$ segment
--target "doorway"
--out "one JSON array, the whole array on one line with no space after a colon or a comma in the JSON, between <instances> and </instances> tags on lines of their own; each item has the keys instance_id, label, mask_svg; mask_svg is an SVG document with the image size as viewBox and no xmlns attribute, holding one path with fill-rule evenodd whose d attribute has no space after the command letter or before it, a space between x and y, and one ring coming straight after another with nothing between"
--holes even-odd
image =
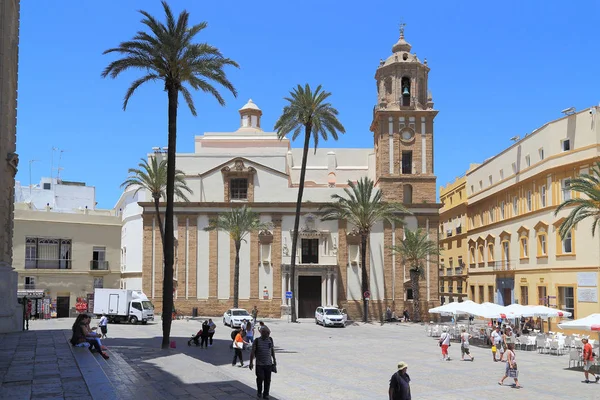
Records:
<instances>
[{"instance_id":1,"label":"doorway","mask_svg":"<svg viewBox=\"0 0 600 400\"><path fill-rule=\"evenodd\" d=\"M318 255L319 251L319 239L302 239L301 245L302 249L302 253L301 264L319 264L319 259Z\"/></svg>"},{"instance_id":2,"label":"doorway","mask_svg":"<svg viewBox=\"0 0 600 400\"><path fill-rule=\"evenodd\" d=\"M503 305L506 306L512 304L512 289L510 288L504 288L503 291Z\"/></svg>"},{"instance_id":3,"label":"doorway","mask_svg":"<svg viewBox=\"0 0 600 400\"><path fill-rule=\"evenodd\" d=\"M322 279L321 276L298 276L298 318L313 318L316 308L322 305L321 300Z\"/></svg>"},{"instance_id":4,"label":"doorway","mask_svg":"<svg viewBox=\"0 0 600 400\"><path fill-rule=\"evenodd\" d=\"M70 304L70 297L66 296L62 297L58 296L60 297L57 297L57 318L68 318L69 316Z\"/></svg>"}]
</instances>

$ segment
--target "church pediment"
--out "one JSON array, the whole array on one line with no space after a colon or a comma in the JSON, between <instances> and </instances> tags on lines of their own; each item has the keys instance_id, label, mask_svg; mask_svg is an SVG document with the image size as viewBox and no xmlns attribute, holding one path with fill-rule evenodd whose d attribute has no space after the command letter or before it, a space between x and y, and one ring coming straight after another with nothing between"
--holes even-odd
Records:
<instances>
[{"instance_id":1,"label":"church pediment","mask_svg":"<svg viewBox=\"0 0 600 400\"><path fill-rule=\"evenodd\" d=\"M244 157L235 157L204 172L199 174L200 177L204 177L210 175L219 170L223 173L232 174L240 173L241 174L253 174L260 170L261 170L287 178L287 174L281 171L277 170L265 165Z\"/></svg>"}]
</instances>

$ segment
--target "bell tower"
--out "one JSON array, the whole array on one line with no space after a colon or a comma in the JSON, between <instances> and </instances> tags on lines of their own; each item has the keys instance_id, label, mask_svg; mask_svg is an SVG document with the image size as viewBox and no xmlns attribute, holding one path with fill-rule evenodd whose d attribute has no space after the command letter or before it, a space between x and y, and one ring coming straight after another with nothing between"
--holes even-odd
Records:
<instances>
[{"instance_id":1,"label":"bell tower","mask_svg":"<svg viewBox=\"0 0 600 400\"><path fill-rule=\"evenodd\" d=\"M389 201L397 201L405 204L422 203L436 203L436 178L434 174L433 151L433 137L434 119L438 112L433 109L433 102L428 87L428 75L430 70L426 59L422 61L411 50L411 46L404 38L404 24L401 24L399 40L392 46L392 55L385 60L381 60L375 74L377 86L377 102L373 111L373 118L370 130L374 133L374 145L376 156L376 180L383 193L384 198Z\"/></svg>"}]
</instances>

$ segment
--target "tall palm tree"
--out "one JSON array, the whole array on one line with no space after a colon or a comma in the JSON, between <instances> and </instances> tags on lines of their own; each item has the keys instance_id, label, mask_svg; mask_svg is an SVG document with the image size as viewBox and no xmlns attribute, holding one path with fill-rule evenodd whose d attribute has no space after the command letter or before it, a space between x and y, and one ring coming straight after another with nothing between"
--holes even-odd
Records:
<instances>
[{"instance_id":1,"label":"tall palm tree","mask_svg":"<svg viewBox=\"0 0 600 400\"><path fill-rule=\"evenodd\" d=\"M325 101L330 97L331 93L323 91L320 84L313 93L308 83L303 87L299 85L290 92L290 97L283 98L288 102L274 127L280 139L292 132L292 140L296 139L304 128L304 144L295 217L290 270L291 275L290 282L292 290L291 309L291 319L293 323L297 320L295 302L296 297L295 286L295 274L296 258L299 224L309 146L311 137L314 142L315 153L320 138L327 141L329 133L333 139L338 140L338 133L345 133L345 129L337 118L338 112L331 104Z\"/></svg>"},{"instance_id":2,"label":"tall palm tree","mask_svg":"<svg viewBox=\"0 0 600 400\"><path fill-rule=\"evenodd\" d=\"M269 229L270 224L260 222L260 218L258 213L252 211L245 206L238 208L234 208L227 212L219 214L217 218L211 219L208 226L203 230L208 231L213 230L227 232L234 243L235 247L234 283L233 296L233 307L236 308L239 306L239 254L242 241L246 242L245 238L252 232Z\"/></svg>"},{"instance_id":3,"label":"tall palm tree","mask_svg":"<svg viewBox=\"0 0 600 400\"><path fill-rule=\"evenodd\" d=\"M418 322L421 320L419 280L425 275L425 268L424 264L429 257L438 256L442 253L439 246L435 241L429 239L427 233L418 228L416 231L406 230L404 232L406 238L397 245L392 247L393 251L400 255L404 264L408 264L410 269L411 286L413 295L413 319Z\"/></svg>"},{"instance_id":4,"label":"tall palm tree","mask_svg":"<svg viewBox=\"0 0 600 400\"><path fill-rule=\"evenodd\" d=\"M559 228L559 233L562 239L572 230L577 223L587 218L593 219L592 228L592 236L595 236L596 229L600 227L600 160L591 169L590 174L582 174L578 177L570 180L570 189L587 197L582 197L569 199L560 204L555 211L555 217L563 208L574 206L567 218L564 220Z\"/></svg>"},{"instance_id":5,"label":"tall palm tree","mask_svg":"<svg viewBox=\"0 0 600 400\"><path fill-rule=\"evenodd\" d=\"M140 31L130 40L123 42L117 47L106 50L103 54L118 53L123 57L112 62L102 71L102 76L115 78L123 72L132 69L142 70L146 75L132 82L124 97L123 107L125 111L129 100L136 90L144 83L159 80L163 82L168 98L168 153L165 222L165 232L173 232L173 208L175 188L175 171L178 98L180 92L193 115L198 115L189 89L185 86L186 82L193 90L201 90L212 95L221 105L225 105L225 100L211 82L219 84L236 96L237 92L226 76L224 66L238 66L236 62L223 56L218 49L206 43L192 43L198 33L207 27L206 21L189 27L189 13L185 10L181 12L176 20L166 1L161 1L166 17L166 25L145 11L139 11L143 16L142 23L150 32ZM173 310L173 286L174 238L172 234L167 234L164 241L165 259L163 289L163 310ZM163 312L163 331L162 348L168 348L171 328L171 312Z\"/></svg>"},{"instance_id":6,"label":"tall palm tree","mask_svg":"<svg viewBox=\"0 0 600 400\"><path fill-rule=\"evenodd\" d=\"M369 279L366 262L368 239L374 225L379 221L394 222L402 224L401 214L411 214L401 203L387 203L382 201L382 192L374 187L374 181L367 177L363 177L357 182L348 181L349 188L344 188L345 196L335 194L331 196L334 202L321 207L320 211L324 213L321 220L344 220L356 227L361 239L361 280L363 296L363 321L368 322L368 300L364 294L369 291Z\"/></svg>"},{"instance_id":7,"label":"tall palm tree","mask_svg":"<svg viewBox=\"0 0 600 400\"><path fill-rule=\"evenodd\" d=\"M150 162L144 159L138 164L138 168L130 168L128 171L129 175L125 181L120 185L125 191L131 187L137 187L134 193L134 195L143 189L150 192L154 202L156 216L158 223L161 236L161 240L164 247L164 235L162 219L161 219L159 206L161 197L166 199L167 167L167 160L165 159L158 161L156 157L151 157ZM185 193L193 194L192 190L187 186L184 173L180 170L175 170L175 195L184 201L188 202L189 200Z\"/></svg>"}]
</instances>

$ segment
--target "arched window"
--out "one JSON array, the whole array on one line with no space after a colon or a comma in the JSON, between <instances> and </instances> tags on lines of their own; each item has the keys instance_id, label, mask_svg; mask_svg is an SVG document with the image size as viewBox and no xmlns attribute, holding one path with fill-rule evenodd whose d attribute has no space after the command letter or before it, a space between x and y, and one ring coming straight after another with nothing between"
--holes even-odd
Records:
<instances>
[{"instance_id":1,"label":"arched window","mask_svg":"<svg viewBox=\"0 0 600 400\"><path fill-rule=\"evenodd\" d=\"M406 204L411 204L413 201L413 190L412 185L408 184L404 184L403 187L403 202Z\"/></svg>"}]
</instances>

